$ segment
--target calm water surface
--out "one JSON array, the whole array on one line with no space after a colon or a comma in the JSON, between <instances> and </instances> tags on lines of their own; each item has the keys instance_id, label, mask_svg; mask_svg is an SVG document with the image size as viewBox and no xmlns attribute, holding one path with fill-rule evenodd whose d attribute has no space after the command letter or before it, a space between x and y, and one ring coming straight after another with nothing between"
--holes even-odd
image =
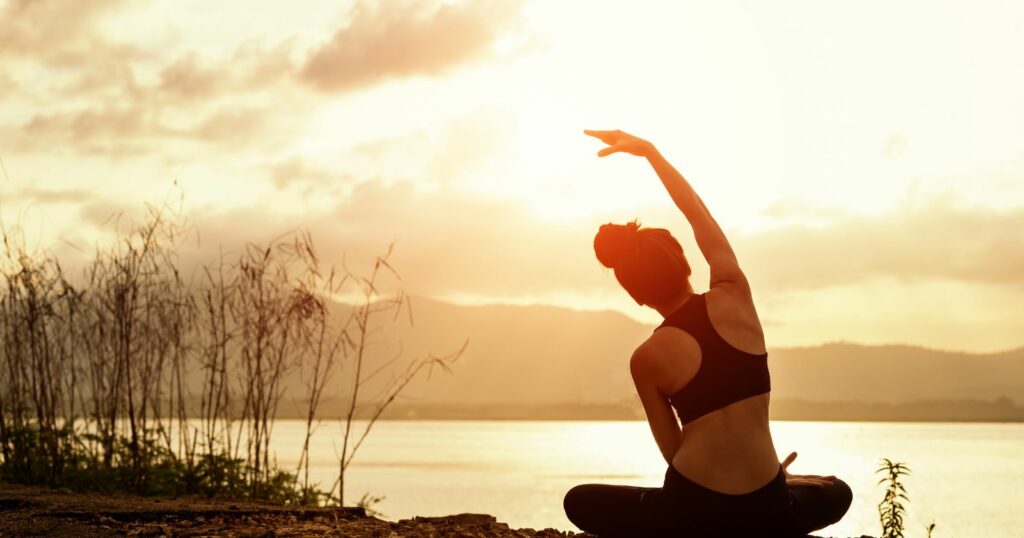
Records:
<instances>
[{"instance_id":1,"label":"calm water surface","mask_svg":"<svg viewBox=\"0 0 1024 538\"><path fill-rule=\"evenodd\" d=\"M386 498L375 507L388 519L470 512L491 514L513 527L576 529L562 513L562 496L573 484L597 482L659 487L666 467L644 421L383 421L376 424L346 475L346 504L353 504L365 492ZM851 485L856 497L845 519L820 534L842 536L879 535L877 504L883 494L874 471L883 457L907 463L913 472L905 481L911 501L908 506L907 538L925 536L925 525L936 521L935 537L1024 537L1024 424L975 424L772 422L772 430L780 456L794 450L800 454L790 470L800 473L835 474ZM336 422L324 422L313 439L311 477L328 486L336 477L341 442L340 427ZM293 466L297 460L304 427L300 421L279 421L273 432L273 447L282 466Z\"/></svg>"}]
</instances>

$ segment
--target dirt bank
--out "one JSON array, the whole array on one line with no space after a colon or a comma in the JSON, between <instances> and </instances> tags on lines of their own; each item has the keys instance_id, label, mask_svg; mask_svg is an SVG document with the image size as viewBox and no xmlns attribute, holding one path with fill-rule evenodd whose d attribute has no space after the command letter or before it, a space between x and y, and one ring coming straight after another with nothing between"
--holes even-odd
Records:
<instances>
[{"instance_id":1,"label":"dirt bank","mask_svg":"<svg viewBox=\"0 0 1024 538\"><path fill-rule=\"evenodd\" d=\"M167 536L182 537L217 536L250 537L289 537L310 536L398 538L403 537L541 538L594 537L589 534L554 530L514 529L487 514L464 514L428 518L420 517L392 522L366 515L360 508L291 509L273 505L179 498L175 499L76 493L39 488L0 484L0 537L45 536L65 536L79 538L126 536L155 537Z\"/></svg>"}]
</instances>

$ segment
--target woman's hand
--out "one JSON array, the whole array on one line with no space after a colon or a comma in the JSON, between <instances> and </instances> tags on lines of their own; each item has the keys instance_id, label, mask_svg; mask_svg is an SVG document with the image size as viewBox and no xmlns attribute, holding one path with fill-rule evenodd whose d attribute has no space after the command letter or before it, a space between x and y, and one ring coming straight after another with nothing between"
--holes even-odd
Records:
<instances>
[{"instance_id":1,"label":"woman's hand","mask_svg":"<svg viewBox=\"0 0 1024 538\"><path fill-rule=\"evenodd\" d=\"M792 452L781 464L786 480L787 486L807 486L822 487L828 485L832 485L836 477L832 476L808 475L794 475L789 473L787 469L790 464L797 458L797 452Z\"/></svg>"},{"instance_id":2,"label":"woman's hand","mask_svg":"<svg viewBox=\"0 0 1024 538\"><path fill-rule=\"evenodd\" d=\"M584 130L585 134L599 139L609 146L602 149L596 154L600 157L604 157L619 152L625 152L635 155L645 157L653 155L656 151L653 144L643 139L634 136L619 130L610 130L606 131L596 130Z\"/></svg>"}]
</instances>

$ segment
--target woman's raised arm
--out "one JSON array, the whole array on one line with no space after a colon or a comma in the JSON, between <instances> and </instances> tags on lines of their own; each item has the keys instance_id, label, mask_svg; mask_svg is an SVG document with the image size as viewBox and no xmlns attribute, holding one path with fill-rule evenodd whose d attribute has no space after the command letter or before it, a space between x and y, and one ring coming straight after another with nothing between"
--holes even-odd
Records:
<instances>
[{"instance_id":1,"label":"woman's raised arm","mask_svg":"<svg viewBox=\"0 0 1024 538\"><path fill-rule=\"evenodd\" d=\"M622 152L646 158L656 172L670 196L692 227L697 244L710 267L711 287L727 285L739 286L749 291L749 284L740 268L734 252L724 233L690 184L660 153L650 142L618 130L609 131L584 130L585 134L598 138L608 146L598 152L599 158Z\"/></svg>"}]
</instances>

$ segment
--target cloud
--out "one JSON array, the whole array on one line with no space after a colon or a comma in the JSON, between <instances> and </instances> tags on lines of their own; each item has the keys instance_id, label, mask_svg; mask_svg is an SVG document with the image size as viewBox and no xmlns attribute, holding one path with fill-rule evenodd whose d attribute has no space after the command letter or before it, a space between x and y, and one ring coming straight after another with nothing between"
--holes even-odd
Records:
<instances>
[{"instance_id":1,"label":"cloud","mask_svg":"<svg viewBox=\"0 0 1024 538\"><path fill-rule=\"evenodd\" d=\"M452 185L427 190L410 182L355 181L349 177L337 177L344 188L315 187L320 198L337 200L327 210L314 213L287 213L272 205L258 205L226 211L209 207L187 213L202 237L198 249L192 241L182 250L183 270L216 260L220 251L237 254L247 242L264 242L292 230L309 229L322 260L361 271L392 242L396 242L393 260L406 290L417 294L505 299L614 296L615 280L593 257L592 240L597 223L548 223L536 218L527 205L459 190ZM841 217L819 227L791 226L771 231L731 237L741 262L760 297L786 298L793 292L869 289L882 278L895 290L932 282L992 285L1021 290L1021 272L1024 267L1024 208L1008 211L955 207L938 201L878 215ZM142 207L127 207L121 202L83 199L79 215L82 222L102 227L116 213L135 219ZM294 176L313 175L309 188L331 176L331 172L295 159L279 162L271 173L290 185L305 185ZM65 197L50 191L32 191L26 195L55 200ZM695 248L687 254L700 256ZM706 283L694 282L700 290Z\"/></svg>"},{"instance_id":2,"label":"cloud","mask_svg":"<svg viewBox=\"0 0 1024 538\"><path fill-rule=\"evenodd\" d=\"M226 98L235 99L240 95L253 94L273 88L287 87L293 80L295 68L291 58L295 47L290 39L272 46L267 46L257 41L248 41L239 45L229 57L216 59L202 58L194 51L186 52L162 68L159 77L159 83L150 90L163 101L175 105L204 103L212 99Z\"/></svg>"},{"instance_id":3,"label":"cloud","mask_svg":"<svg viewBox=\"0 0 1024 538\"><path fill-rule=\"evenodd\" d=\"M957 207L945 201L931 201L872 216L838 216L818 226L797 225L735 238L733 242L747 272L757 284L769 290L804 289L849 284L881 277L890 277L905 280L944 279L968 282L1021 286L1024 282L1024 233L1024 208L1009 210Z\"/></svg>"},{"instance_id":4,"label":"cloud","mask_svg":"<svg viewBox=\"0 0 1024 538\"><path fill-rule=\"evenodd\" d=\"M224 81L222 70L203 64L198 58L196 53L192 51L182 56L163 68L159 75L160 81L157 87L162 94L191 100L203 98L223 91Z\"/></svg>"},{"instance_id":5,"label":"cloud","mask_svg":"<svg viewBox=\"0 0 1024 538\"><path fill-rule=\"evenodd\" d=\"M134 86L135 81L131 63L150 56L133 44L112 41L97 29L98 22L129 4L132 0L100 0L80 1L42 0L10 0L0 7L0 54L0 60L18 58L39 64L33 72L34 78L57 81L44 88L43 92L54 92L66 98L76 98L87 92L110 97L110 88L117 88L118 95ZM40 78L39 71L57 75L52 77ZM33 88L33 93L40 94L39 86Z\"/></svg>"},{"instance_id":6,"label":"cloud","mask_svg":"<svg viewBox=\"0 0 1024 538\"><path fill-rule=\"evenodd\" d=\"M466 179L502 159L501 150L514 142L510 136L508 125L516 120L504 112L481 107L469 114L456 118L445 124L417 130L403 135L382 138L361 143L352 149L352 156L358 159L364 174L399 179L414 178L419 181L442 183L451 183L461 178Z\"/></svg>"},{"instance_id":7,"label":"cloud","mask_svg":"<svg viewBox=\"0 0 1024 538\"><path fill-rule=\"evenodd\" d=\"M96 45L102 41L91 30L96 20L128 2L121 0L91 0L86 2L53 0L8 0L0 10L0 20L5 21L0 27L0 49L7 54L28 55L56 63L66 65L69 59L83 53L82 46L86 42Z\"/></svg>"},{"instance_id":8,"label":"cloud","mask_svg":"<svg viewBox=\"0 0 1024 538\"><path fill-rule=\"evenodd\" d=\"M310 86L333 90L369 84L374 78L439 73L477 57L518 18L518 0L494 0L433 5L417 2L358 2L348 23L328 42L303 55L297 36L283 37L271 42L258 36L238 43L228 53L212 56L191 49L175 52L139 49L135 44L118 42L103 30L103 25L122 13L132 0L99 0L95 2L17 1L0 5L0 14L8 22L0 26L0 51L29 69L10 71L0 62L0 97L21 112L7 116L11 123L0 126L0 149L6 152L58 152L125 158L158 154L167 159L195 159L197 150L217 152L285 146L297 138L308 117L327 97L310 91ZM462 168L462 157L453 161L423 156L429 175L455 176ZM23 74L34 72L47 83L30 88ZM485 139L470 133L458 136L473 143L484 143Z\"/></svg>"},{"instance_id":9,"label":"cloud","mask_svg":"<svg viewBox=\"0 0 1024 538\"><path fill-rule=\"evenodd\" d=\"M293 81L295 69L291 58L296 48L292 37L269 47L259 39L249 39L239 44L232 53L222 58L202 58L192 49L172 57L162 49L142 49L133 43L113 40L102 26L110 17L123 13L134 0L93 0L80 2L63 0L10 0L0 5L0 52L0 61L17 57L37 64L40 70L49 70L49 79L55 81L49 88L56 96L69 99L94 99L105 97L145 99L152 104L163 101L195 100L228 94L234 97L239 90L250 93L276 83ZM140 83L136 72L156 70L157 83ZM0 73L0 82L11 79ZM161 47L173 48L169 42Z\"/></svg>"},{"instance_id":10,"label":"cloud","mask_svg":"<svg viewBox=\"0 0 1024 538\"><path fill-rule=\"evenodd\" d=\"M344 261L358 271L395 241L394 263L408 292L437 295L464 293L486 296L526 296L560 290L585 292L608 286L610 277L593 258L591 243L593 231L589 226L564 224L553 225L538 221L524 205L448 189L422 190L409 183L384 184L378 181L364 181L354 188L349 197L339 202L331 212L313 217L279 215L258 207L215 213L195 213L192 219L203 237L203 248L185 257L195 262L212 261L221 247L236 253L246 241L264 241L292 229L309 229L322 259L338 265Z\"/></svg>"},{"instance_id":11,"label":"cloud","mask_svg":"<svg viewBox=\"0 0 1024 538\"><path fill-rule=\"evenodd\" d=\"M20 151L41 151L52 152L69 149L86 154L100 153L114 155L138 154L145 151L145 137L155 134L158 128L152 115L144 107L126 105L85 107L77 110L51 112L36 114L23 123L4 144Z\"/></svg>"},{"instance_id":12,"label":"cloud","mask_svg":"<svg viewBox=\"0 0 1024 538\"><path fill-rule=\"evenodd\" d=\"M0 69L0 102L19 93L19 88L17 83L13 77L7 72Z\"/></svg>"},{"instance_id":13,"label":"cloud","mask_svg":"<svg viewBox=\"0 0 1024 538\"><path fill-rule=\"evenodd\" d=\"M31 187L21 189L12 194L11 199L39 203L74 203L78 204L91 199L95 196L90 191L79 189L65 189L57 190Z\"/></svg>"},{"instance_id":14,"label":"cloud","mask_svg":"<svg viewBox=\"0 0 1024 538\"><path fill-rule=\"evenodd\" d=\"M328 182L336 176L330 171L310 163L300 158L294 157L273 164L268 171L271 180L275 186L282 189L291 184L307 184L320 185Z\"/></svg>"},{"instance_id":15,"label":"cloud","mask_svg":"<svg viewBox=\"0 0 1024 538\"><path fill-rule=\"evenodd\" d=\"M35 115L22 126L25 135L31 139L58 141L84 141L111 138L135 138L147 133L151 129L150 122L144 110L129 106L100 106L93 108L86 108L70 112L56 112Z\"/></svg>"},{"instance_id":16,"label":"cloud","mask_svg":"<svg viewBox=\"0 0 1024 538\"><path fill-rule=\"evenodd\" d=\"M272 110L256 107L249 108L237 107L225 107L210 114L191 127L180 130L178 134L184 137L196 140L226 144L240 144L250 141L266 131L273 115Z\"/></svg>"},{"instance_id":17,"label":"cloud","mask_svg":"<svg viewBox=\"0 0 1024 538\"><path fill-rule=\"evenodd\" d=\"M312 197L338 199L344 195L343 187L350 186L355 180L350 174L334 170L316 163L311 162L298 157L292 157L272 163L267 171L267 175L276 188L283 190L295 187L305 197Z\"/></svg>"},{"instance_id":18,"label":"cloud","mask_svg":"<svg viewBox=\"0 0 1024 538\"><path fill-rule=\"evenodd\" d=\"M0 51L0 100L11 99L12 106L30 113L10 114L10 125L0 125L4 151L35 152L71 151L85 155L136 156L150 153L173 154L176 142L208 143L215 150L286 136L285 126L310 110L309 90L295 83L293 56L295 45L290 38L269 46L259 39L245 40L221 57L204 57L192 49L179 53L139 49L135 44L113 41L102 29L107 17L117 15L131 0L98 0L90 3L49 0L15 1L0 5ZM15 75L27 80L25 73L34 73L33 79L46 83L20 87ZM282 100L291 104L286 115L275 110ZM8 64L30 68L7 72ZM189 147L188 155L193 157L196 147Z\"/></svg>"},{"instance_id":19,"label":"cloud","mask_svg":"<svg viewBox=\"0 0 1024 538\"><path fill-rule=\"evenodd\" d=\"M165 155L174 153L173 142L200 144L210 151L227 148L234 149L262 141L272 140L281 143L289 140L303 114L285 115L275 113L277 108L271 105L227 104L194 113L175 122L167 120L168 115L162 113L162 107L128 102L123 104L86 106L69 110L36 114L11 132L3 145L24 152L40 151L49 152L70 150L83 154L100 154L114 157L144 155L158 150Z\"/></svg>"},{"instance_id":20,"label":"cloud","mask_svg":"<svg viewBox=\"0 0 1024 538\"><path fill-rule=\"evenodd\" d=\"M591 296L604 294L615 287L614 280L593 258L592 239L596 223L543 223L525 205L448 188L425 190L407 182L362 181L325 214L289 216L258 207L215 213L196 213L193 218L203 237L205 251L193 254L193 260L210 259L221 245L235 251L248 241L264 241L292 229L309 229L323 258L330 262L368 263L394 240L396 244L394 261L408 291L435 296L457 295L502 298L566 295ZM855 285L887 277L909 283L944 281L1020 286L1024 260L1024 208L1003 212L933 203L874 216L844 217L818 228L794 226L768 232L732 237L740 260L759 293L771 295ZM281 173L305 173L305 165L295 162L282 164ZM694 248L689 255L700 256Z\"/></svg>"},{"instance_id":21,"label":"cloud","mask_svg":"<svg viewBox=\"0 0 1024 538\"><path fill-rule=\"evenodd\" d=\"M87 198L79 209L79 216L82 222L100 228L108 227L113 222L125 220L127 229L131 229L133 225L140 224L146 215L145 205L139 204L130 204L116 201L91 199Z\"/></svg>"},{"instance_id":22,"label":"cloud","mask_svg":"<svg viewBox=\"0 0 1024 538\"><path fill-rule=\"evenodd\" d=\"M398 77L440 74L484 55L490 45L513 25L518 16L518 4L510 0L484 0L426 7L424 2L397 0L377 3L359 1L353 9L349 23L337 31L332 38L311 54L301 71L303 79L320 90L334 92L349 91Z\"/></svg>"}]
</instances>

